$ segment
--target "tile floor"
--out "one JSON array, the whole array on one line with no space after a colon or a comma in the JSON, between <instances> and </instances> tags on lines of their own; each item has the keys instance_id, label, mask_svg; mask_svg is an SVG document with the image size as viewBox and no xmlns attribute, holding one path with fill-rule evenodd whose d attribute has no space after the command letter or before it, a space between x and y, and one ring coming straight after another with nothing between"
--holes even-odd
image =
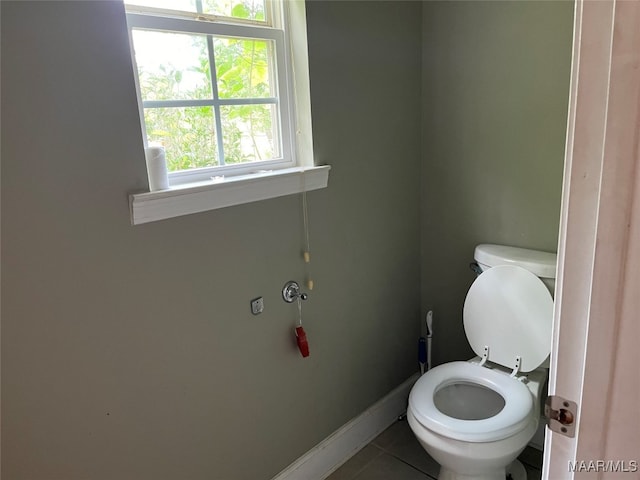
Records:
<instances>
[{"instance_id":1,"label":"tile floor","mask_svg":"<svg viewBox=\"0 0 640 480\"><path fill-rule=\"evenodd\" d=\"M395 423L377 437L369 444L327 478L327 480L431 480L436 479L439 471L439 466L426 452L415 438L406 419ZM527 470L528 480L540 480L541 476L542 452L528 446L519 458Z\"/></svg>"}]
</instances>

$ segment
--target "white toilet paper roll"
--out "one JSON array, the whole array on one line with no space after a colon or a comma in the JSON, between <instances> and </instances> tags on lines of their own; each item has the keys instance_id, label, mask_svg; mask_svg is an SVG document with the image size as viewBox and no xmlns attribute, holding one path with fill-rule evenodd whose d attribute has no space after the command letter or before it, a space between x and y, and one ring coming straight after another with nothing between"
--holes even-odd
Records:
<instances>
[{"instance_id":1,"label":"white toilet paper roll","mask_svg":"<svg viewBox=\"0 0 640 480\"><path fill-rule=\"evenodd\" d=\"M167 168L165 156L165 150L163 146L151 145L145 148L145 153L148 175L150 191L169 189Z\"/></svg>"}]
</instances>

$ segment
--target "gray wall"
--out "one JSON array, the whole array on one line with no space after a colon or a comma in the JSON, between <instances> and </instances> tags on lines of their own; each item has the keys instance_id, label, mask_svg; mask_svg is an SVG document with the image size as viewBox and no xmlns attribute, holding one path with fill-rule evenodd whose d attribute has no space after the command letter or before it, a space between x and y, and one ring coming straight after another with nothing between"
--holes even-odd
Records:
<instances>
[{"instance_id":1,"label":"gray wall","mask_svg":"<svg viewBox=\"0 0 640 480\"><path fill-rule=\"evenodd\" d=\"M280 289L287 279L304 280L300 197L291 196L133 227L129 224L127 194L147 187L123 9L119 2L2 2L2 477L8 480L99 479L267 479L415 372L415 342L418 331L419 301L420 115L420 57L421 5L416 2L313 2L307 7L315 147L319 162L332 164L329 189L309 193L312 257L310 271L317 285L303 309L312 355L302 360L292 338L296 309L280 300ZM249 299L263 295L266 311L256 318L249 313ZM389 33L381 43L380 31Z\"/></svg>"},{"instance_id":2,"label":"gray wall","mask_svg":"<svg viewBox=\"0 0 640 480\"><path fill-rule=\"evenodd\" d=\"M469 358L472 354L464 335L461 312L467 289L474 278L467 266L473 259L473 247L479 243L497 243L556 252L559 217L571 54L573 2L500 2L472 1L468 2L424 2L423 7L423 84L422 243L422 310L434 309L435 318L434 363Z\"/></svg>"}]
</instances>

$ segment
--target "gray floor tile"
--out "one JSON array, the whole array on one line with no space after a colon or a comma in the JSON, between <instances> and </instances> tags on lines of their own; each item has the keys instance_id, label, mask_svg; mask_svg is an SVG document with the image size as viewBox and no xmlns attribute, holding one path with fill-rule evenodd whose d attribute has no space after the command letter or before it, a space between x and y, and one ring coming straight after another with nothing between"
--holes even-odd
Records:
<instances>
[{"instance_id":1,"label":"gray floor tile","mask_svg":"<svg viewBox=\"0 0 640 480\"><path fill-rule=\"evenodd\" d=\"M523 464L533 467L536 469L541 469L543 457L543 452L534 448L530 447L526 447L524 451L520 454L519 459Z\"/></svg>"},{"instance_id":2,"label":"gray floor tile","mask_svg":"<svg viewBox=\"0 0 640 480\"><path fill-rule=\"evenodd\" d=\"M353 480L432 480L430 477L401 461L390 454L385 453L377 457L366 466Z\"/></svg>"},{"instance_id":3,"label":"gray floor tile","mask_svg":"<svg viewBox=\"0 0 640 480\"><path fill-rule=\"evenodd\" d=\"M380 448L384 449L388 447L394 443L404 431L407 425L407 421L396 421L389 427L372 441L372 443Z\"/></svg>"},{"instance_id":4,"label":"gray floor tile","mask_svg":"<svg viewBox=\"0 0 640 480\"><path fill-rule=\"evenodd\" d=\"M440 468L439 464L433 459L428 454L419 443L409 426L406 420L398 423L389 428L394 430L385 440L394 440L388 441L385 447L381 447L387 452L396 457L404 462L429 475L437 478Z\"/></svg>"},{"instance_id":5,"label":"gray floor tile","mask_svg":"<svg viewBox=\"0 0 640 480\"><path fill-rule=\"evenodd\" d=\"M374 445L370 443L330 475L326 480L351 480L369 464L372 460L381 455L383 451Z\"/></svg>"},{"instance_id":6,"label":"gray floor tile","mask_svg":"<svg viewBox=\"0 0 640 480\"><path fill-rule=\"evenodd\" d=\"M527 474L527 480L541 480L542 476L541 475L541 470L531 467L528 465L524 464Z\"/></svg>"}]
</instances>

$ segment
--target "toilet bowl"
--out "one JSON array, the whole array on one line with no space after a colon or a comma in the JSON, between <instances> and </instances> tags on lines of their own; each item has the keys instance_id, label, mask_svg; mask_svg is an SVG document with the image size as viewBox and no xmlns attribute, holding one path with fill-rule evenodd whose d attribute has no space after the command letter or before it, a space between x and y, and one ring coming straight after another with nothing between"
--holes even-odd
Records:
<instances>
[{"instance_id":1,"label":"toilet bowl","mask_svg":"<svg viewBox=\"0 0 640 480\"><path fill-rule=\"evenodd\" d=\"M537 429L540 415L540 394L546 378L546 372L543 368L529 373L524 381L510 376L510 372L495 366L479 366L480 358L467 362L453 362L436 367L421 377L411 391L407 415L409 424L420 444L441 465L440 480L476 479L489 480L497 479L504 480L507 466L514 461L528 443Z\"/></svg>"},{"instance_id":2,"label":"toilet bowl","mask_svg":"<svg viewBox=\"0 0 640 480\"><path fill-rule=\"evenodd\" d=\"M484 269L468 291L463 313L465 331L470 345L478 356L468 361L450 362L431 369L418 380L410 393L407 416L410 427L422 446L441 466L439 480L504 480L508 469L536 432L540 415L540 400L547 373L545 366L550 352L553 301L547 286L541 281L535 268L537 264L555 262L555 255L491 245L489 259L476 251L476 258L483 257ZM525 259L527 268L521 267Z\"/></svg>"}]
</instances>

